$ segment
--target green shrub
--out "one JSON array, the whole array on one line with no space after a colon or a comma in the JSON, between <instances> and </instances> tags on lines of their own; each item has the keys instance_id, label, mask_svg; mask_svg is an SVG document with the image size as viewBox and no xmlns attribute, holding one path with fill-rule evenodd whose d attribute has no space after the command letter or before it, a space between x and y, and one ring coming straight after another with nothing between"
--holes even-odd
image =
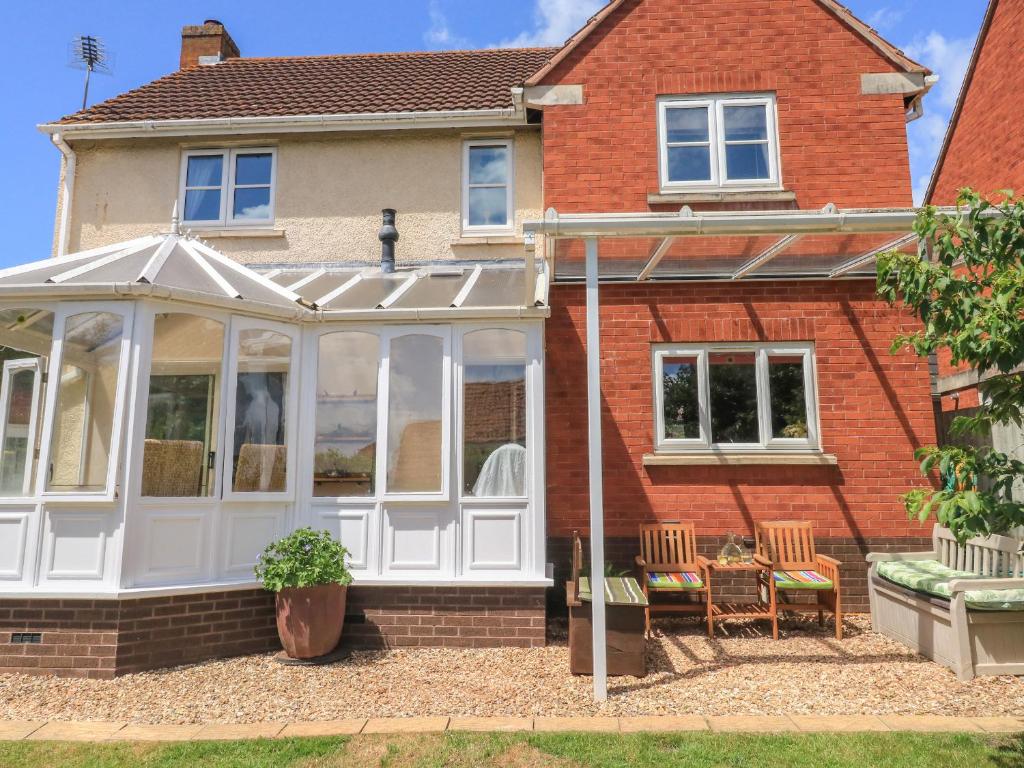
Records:
<instances>
[{"instance_id":1,"label":"green shrub","mask_svg":"<svg viewBox=\"0 0 1024 768\"><path fill-rule=\"evenodd\" d=\"M287 587L306 587L334 583L345 585L351 583L352 577L345 563L348 551L326 531L315 531L307 526L297 530L285 537L268 545L259 558L255 570L256 576L268 591L278 592Z\"/></svg>"}]
</instances>

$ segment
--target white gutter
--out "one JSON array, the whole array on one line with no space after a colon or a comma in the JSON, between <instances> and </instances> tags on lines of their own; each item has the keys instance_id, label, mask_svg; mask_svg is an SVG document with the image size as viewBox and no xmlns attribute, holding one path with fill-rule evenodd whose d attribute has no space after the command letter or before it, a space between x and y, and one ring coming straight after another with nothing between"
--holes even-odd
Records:
<instances>
[{"instance_id":1,"label":"white gutter","mask_svg":"<svg viewBox=\"0 0 1024 768\"><path fill-rule=\"evenodd\" d=\"M550 208L543 220L523 222L524 232L540 233L557 238L615 237L671 237L692 236L839 233L893 233L911 231L918 214L918 209L859 209L816 211L715 212L694 213L685 208L678 214L651 213L631 214L560 214ZM942 213L957 214L957 208L939 208ZM959 211L965 217L967 211Z\"/></svg>"},{"instance_id":2,"label":"white gutter","mask_svg":"<svg viewBox=\"0 0 1024 768\"><path fill-rule=\"evenodd\" d=\"M124 121L96 123L49 123L36 126L41 132L53 135L72 134L77 138L139 137L159 135L183 135L194 136L224 134L305 132L314 131L379 130L429 128L461 128L491 126L514 126L527 124L525 110L520 107L494 109L302 115L255 117L235 117Z\"/></svg>"},{"instance_id":3,"label":"white gutter","mask_svg":"<svg viewBox=\"0 0 1024 768\"><path fill-rule=\"evenodd\" d=\"M57 243L57 258L66 255L69 236L69 225L73 199L73 192L77 160L75 152L64 140L62 133L58 131L51 132L51 141L63 155L64 165L63 182L61 192L62 206Z\"/></svg>"}]
</instances>

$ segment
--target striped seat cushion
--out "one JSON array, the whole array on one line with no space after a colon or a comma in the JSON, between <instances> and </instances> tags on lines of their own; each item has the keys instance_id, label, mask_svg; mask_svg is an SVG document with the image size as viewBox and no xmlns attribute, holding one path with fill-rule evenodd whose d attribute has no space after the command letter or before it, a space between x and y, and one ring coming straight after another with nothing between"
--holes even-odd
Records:
<instances>
[{"instance_id":1,"label":"striped seat cushion","mask_svg":"<svg viewBox=\"0 0 1024 768\"><path fill-rule=\"evenodd\" d=\"M819 589L824 590L833 588L833 582L814 570L799 570L797 571L773 571L773 578L778 589Z\"/></svg>"},{"instance_id":2,"label":"striped seat cushion","mask_svg":"<svg viewBox=\"0 0 1024 768\"><path fill-rule=\"evenodd\" d=\"M703 587L703 582L699 575L693 572L648 572L647 577L648 587L656 589L699 589Z\"/></svg>"},{"instance_id":3,"label":"striped seat cushion","mask_svg":"<svg viewBox=\"0 0 1024 768\"><path fill-rule=\"evenodd\" d=\"M631 577L605 577L604 581L605 591L605 603L611 605L628 605L647 606L648 602L635 579ZM589 577L581 576L578 582L578 596L581 601L592 602L592 595Z\"/></svg>"}]
</instances>

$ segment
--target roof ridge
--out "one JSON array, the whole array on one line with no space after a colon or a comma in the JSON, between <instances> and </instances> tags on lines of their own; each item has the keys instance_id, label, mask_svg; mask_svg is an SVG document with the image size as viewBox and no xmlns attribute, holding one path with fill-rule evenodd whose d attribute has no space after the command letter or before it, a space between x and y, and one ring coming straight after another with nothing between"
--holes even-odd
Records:
<instances>
[{"instance_id":1,"label":"roof ridge","mask_svg":"<svg viewBox=\"0 0 1024 768\"><path fill-rule=\"evenodd\" d=\"M239 63L243 62L342 59L370 58L435 56L457 54L480 54L526 52L532 53L541 52L552 52L560 50L558 46L532 46L507 48L500 47L468 49L452 49L417 51L383 51L359 53L341 53L273 56L250 56L234 57L218 63L222 64L234 62Z\"/></svg>"}]
</instances>

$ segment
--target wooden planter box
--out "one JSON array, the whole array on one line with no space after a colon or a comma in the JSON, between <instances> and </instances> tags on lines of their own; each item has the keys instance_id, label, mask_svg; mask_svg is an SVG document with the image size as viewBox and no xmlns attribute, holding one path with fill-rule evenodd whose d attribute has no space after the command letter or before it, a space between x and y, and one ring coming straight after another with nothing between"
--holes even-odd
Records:
<instances>
[{"instance_id":1,"label":"wooden planter box","mask_svg":"<svg viewBox=\"0 0 1024 768\"><path fill-rule=\"evenodd\" d=\"M607 673L611 676L627 675L641 677L646 675L645 611L643 605L624 605L606 604ZM569 632L570 672L575 675L593 674L593 648L592 609L591 603L577 599L577 582L571 581L566 584L569 613Z\"/></svg>"}]
</instances>

